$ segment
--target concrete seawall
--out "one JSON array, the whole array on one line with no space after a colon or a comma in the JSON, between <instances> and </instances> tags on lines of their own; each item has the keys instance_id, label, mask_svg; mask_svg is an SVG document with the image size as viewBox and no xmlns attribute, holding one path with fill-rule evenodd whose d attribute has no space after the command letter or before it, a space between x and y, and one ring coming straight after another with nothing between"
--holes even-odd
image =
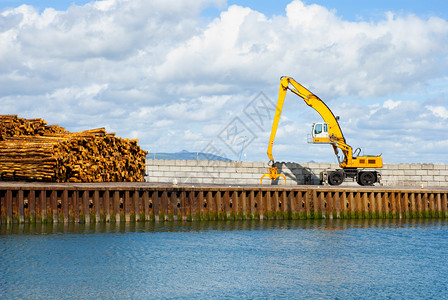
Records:
<instances>
[{"instance_id":1,"label":"concrete seawall","mask_svg":"<svg viewBox=\"0 0 448 300\"><path fill-rule=\"evenodd\" d=\"M148 182L167 182L172 183L175 178L179 183L212 184L228 184L239 185L249 184L251 185L260 183L260 178L263 174L268 173L269 165L265 162L228 162L216 161L155 160L151 159L147 161L146 175L145 180ZM442 164L385 164L381 170L383 186L419 187L448 187L448 165ZM318 185L320 182L319 176L320 172L329 168L337 168L337 164L323 163L278 163L276 165L280 173L284 174L287 178L287 185ZM264 183L269 186L270 182L266 177ZM284 181L279 180L278 185L284 185Z\"/></svg>"}]
</instances>

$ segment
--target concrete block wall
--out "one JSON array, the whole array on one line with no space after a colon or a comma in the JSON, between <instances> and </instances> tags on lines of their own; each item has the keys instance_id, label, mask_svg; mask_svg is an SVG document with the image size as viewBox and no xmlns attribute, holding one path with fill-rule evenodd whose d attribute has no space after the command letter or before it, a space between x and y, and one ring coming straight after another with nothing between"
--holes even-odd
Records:
<instances>
[{"instance_id":1,"label":"concrete block wall","mask_svg":"<svg viewBox=\"0 0 448 300\"><path fill-rule=\"evenodd\" d=\"M263 174L268 173L269 167L268 162L230 162L197 160L155 160L149 159L147 163L145 180L149 182L167 182L171 183L175 180L179 183L246 185L260 184L260 178ZM423 184L424 187L448 187L448 165L440 164L385 164L381 171L382 177L382 184L385 186L396 186L419 187ZM306 184L315 185L320 184L319 174L326 169L338 169L338 164L322 163L276 163L279 173L284 174L287 178L287 185L301 185ZM284 184L284 180L279 177L278 182L279 186ZM269 178L264 178L264 183L269 183ZM344 183L344 185L349 185L352 183Z\"/></svg>"}]
</instances>

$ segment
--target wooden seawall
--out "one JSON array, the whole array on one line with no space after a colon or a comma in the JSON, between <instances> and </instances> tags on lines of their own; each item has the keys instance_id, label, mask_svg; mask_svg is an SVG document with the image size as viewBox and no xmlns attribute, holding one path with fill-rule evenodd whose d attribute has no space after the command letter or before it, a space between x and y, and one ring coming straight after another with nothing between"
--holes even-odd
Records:
<instances>
[{"instance_id":1,"label":"wooden seawall","mask_svg":"<svg viewBox=\"0 0 448 300\"><path fill-rule=\"evenodd\" d=\"M103 222L166 221L226 220L243 219L284 219L339 218L343 219L380 218L417 218L421 217L448 218L448 189L438 188L412 189L406 188L364 187L294 186L270 186L186 185L173 186L169 184L139 183L63 184L12 182L0 182L0 193L1 223L31 223L36 222L49 223L53 222L76 223Z\"/></svg>"}]
</instances>

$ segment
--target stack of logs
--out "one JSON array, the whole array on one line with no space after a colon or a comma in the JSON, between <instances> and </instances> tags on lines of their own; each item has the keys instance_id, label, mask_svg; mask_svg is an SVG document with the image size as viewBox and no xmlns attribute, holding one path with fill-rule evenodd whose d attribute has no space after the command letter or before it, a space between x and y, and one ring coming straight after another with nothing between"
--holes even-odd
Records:
<instances>
[{"instance_id":1,"label":"stack of logs","mask_svg":"<svg viewBox=\"0 0 448 300\"><path fill-rule=\"evenodd\" d=\"M140 149L137 139L122 139L111 133L107 133L104 128L72 133L57 125L48 126L43 119L27 119L19 118L15 115L0 115L0 174L1 180L20 180L62 182L118 182L127 181L132 182L143 181L145 169L145 159L147 152Z\"/></svg>"}]
</instances>

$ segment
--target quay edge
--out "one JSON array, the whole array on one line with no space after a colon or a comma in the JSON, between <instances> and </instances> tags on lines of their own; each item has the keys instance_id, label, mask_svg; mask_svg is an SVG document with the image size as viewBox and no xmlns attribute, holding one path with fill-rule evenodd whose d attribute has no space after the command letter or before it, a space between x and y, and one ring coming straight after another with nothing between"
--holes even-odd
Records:
<instances>
[{"instance_id":1,"label":"quay edge","mask_svg":"<svg viewBox=\"0 0 448 300\"><path fill-rule=\"evenodd\" d=\"M201 185L187 184L174 186L166 183L71 183L64 184L16 182L0 182L0 194L1 224L22 223L80 223L113 222L141 222L220 220L271 219L366 219L389 218L448 218L448 188L431 188L365 187L295 186L251 185L240 186L234 185Z\"/></svg>"}]
</instances>

